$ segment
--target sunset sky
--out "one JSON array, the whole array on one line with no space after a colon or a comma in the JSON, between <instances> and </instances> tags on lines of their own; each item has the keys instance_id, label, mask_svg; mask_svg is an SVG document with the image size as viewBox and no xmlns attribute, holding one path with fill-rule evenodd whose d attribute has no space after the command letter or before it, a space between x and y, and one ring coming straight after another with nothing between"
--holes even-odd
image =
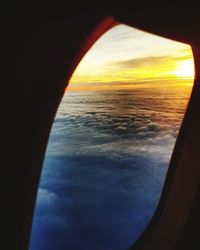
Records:
<instances>
[{"instance_id":1,"label":"sunset sky","mask_svg":"<svg viewBox=\"0 0 200 250\"><path fill-rule=\"evenodd\" d=\"M99 89L118 88L121 84L125 87L133 87L138 85L142 86L142 82L160 80L169 80L181 78L192 79L194 74L193 58L191 48L190 46L164 38L124 25L119 25L106 32L100 39L99 38L96 42L83 58L71 77L69 89L73 90L96 89L97 85Z\"/></svg>"}]
</instances>

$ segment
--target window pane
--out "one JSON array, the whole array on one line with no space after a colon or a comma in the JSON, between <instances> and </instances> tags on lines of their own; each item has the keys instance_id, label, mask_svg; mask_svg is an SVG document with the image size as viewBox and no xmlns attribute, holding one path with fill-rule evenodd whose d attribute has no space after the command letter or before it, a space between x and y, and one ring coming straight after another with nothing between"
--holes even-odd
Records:
<instances>
[{"instance_id":1,"label":"window pane","mask_svg":"<svg viewBox=\"0 0 200 250\"><path fill-rule=\"evenodd\" d=\"M148 224L158 204L173 149L190 95L193 81L193 60L191 50L189 46L153 35L124 25L119 25L106 33L99 39L85 56L72 76L69 86L63 98L54 121L49 141L39 187L30 245L30 250L53 250L57 249L86 250L123 250L128 249L141 234Z\"/></svg>"}]
</instances>

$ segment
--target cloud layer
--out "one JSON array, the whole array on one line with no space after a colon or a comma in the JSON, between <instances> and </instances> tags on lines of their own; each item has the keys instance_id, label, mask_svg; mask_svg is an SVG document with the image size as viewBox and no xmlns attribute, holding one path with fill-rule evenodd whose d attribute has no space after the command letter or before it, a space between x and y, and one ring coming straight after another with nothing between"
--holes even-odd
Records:
<instances>
[{"instance_id":1,"label":"cloud layer","mask_svg":"<svg viewBox=\"0 0 200 250\"><path fill-rule=\"evenodd\" d=\"M147 67L155 66L159 65L160 68L160 66L168 63L175 64L180 61L191 59L191 55L187 54L189 55L175 56L169 55L157 56L153 56L139 57L127 60L123 60L115 62L115 65L119 67L126 68L137 68L144 67L149 66Z\"/></svg>"},{"instance_id":2,"label":"cloud layer","mask_svg":"<svg viewBox=\"0 0 200 250\"><path fill-rule=\"evenodd\" d=\"M160 196L170 157L181 122L187 101L187 93L179 93L169 89L167 94L160 89L150 89L145 91L141 89L133 91L93 92L70 92L64 97L55 120L49 142L39 189L31 239L30 250L53 250L57 249L90 250L101 250L110 249L121 250L128 249L143 231L154 212Z\"/></svg>"}]
</instances>

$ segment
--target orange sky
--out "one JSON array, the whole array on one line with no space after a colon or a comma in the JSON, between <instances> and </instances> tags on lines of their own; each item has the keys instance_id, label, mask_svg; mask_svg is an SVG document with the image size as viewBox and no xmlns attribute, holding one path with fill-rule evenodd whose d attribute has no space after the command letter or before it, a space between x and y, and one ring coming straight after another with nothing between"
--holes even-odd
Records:
<instances>
[{"instance_id":1,"label":"orange sky","mask_svg":"<svg viewBox=\"0 0 200 250\"><path fill-rule=\"evenodd\" d=\"M147 85L146 81L149 81L149 85L160 82L158 80L166 81L170 79L170 83L174 83L181 82L177 79L190 79L191 85L194 74L194 69L192 52L190 46L164 38L147 33L125 25L118 25L107 32L99 39L96 42L86 54L74 72L70 80L68 89L73 91L78 90L98 90L142 87ZM188 84L188 80L186 80L186 84Z\"/></svg>"}]
</instances>

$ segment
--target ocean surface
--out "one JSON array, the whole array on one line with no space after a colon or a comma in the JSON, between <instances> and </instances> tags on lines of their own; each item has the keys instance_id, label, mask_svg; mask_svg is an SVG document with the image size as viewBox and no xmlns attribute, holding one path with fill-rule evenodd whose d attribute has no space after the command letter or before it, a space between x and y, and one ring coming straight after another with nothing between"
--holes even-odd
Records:
<instances>
[{"instance_id":1,"label":"ocean surface","mask_svg":"<svg viewBox=\"0 0 200 250\"><path fill-rule=\"evenodd\" d=\"M158 204L175 141L186 109L192 86L169 87L164 85L160 87L151 87L122 90L88 91L66 92L61 103L54 122L49 140L39 188L30 244L30 250L109 250L127 250L142 233L148 224Z\"/></svg>"}]
</instances>

